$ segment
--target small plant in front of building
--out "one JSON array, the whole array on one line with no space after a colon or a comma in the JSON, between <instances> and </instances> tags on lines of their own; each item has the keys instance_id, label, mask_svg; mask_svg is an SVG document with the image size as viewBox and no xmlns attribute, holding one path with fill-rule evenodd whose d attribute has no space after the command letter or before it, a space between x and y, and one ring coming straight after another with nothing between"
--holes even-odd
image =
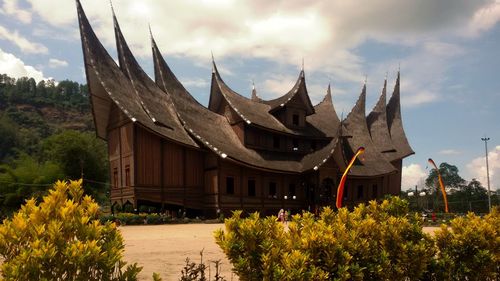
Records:
<instances>
[{"instance_id":1,"label":"small plant in front of building","mask_svg":"<svg viewBox=\"0 0 500 281\"><path fill-rule=\"evenodd\" d=\"M123 253L124 247L123 238L112 221L101 224L98 218L99 205L89 196L84 196L80 181L60 182L59 180L39 204L33 199L28 200L11 219L4 220L0 228L0 255L3 259L1 270L2 277L9 280L137 280L137 276L141 269L137 264L127 265L123 260Z\"/></svg>"}]
</instances>

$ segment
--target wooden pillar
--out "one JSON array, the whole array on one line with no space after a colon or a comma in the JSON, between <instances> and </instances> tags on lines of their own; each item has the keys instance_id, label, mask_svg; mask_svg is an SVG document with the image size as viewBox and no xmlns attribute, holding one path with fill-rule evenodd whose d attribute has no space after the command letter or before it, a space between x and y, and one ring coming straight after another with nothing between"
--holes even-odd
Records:
<instances>
[{"instance_id":1,"label":"wooden pillar","mask_svg":"<svg viewBox=\"0 0 500 281\"><path fill-rule=\"evenodd\" d=\"M132 127L133 133L133 148L134 146L133 153L133 173L134 177L133 182L131 178L130 183L130 187L132 188L133 192L133 201L135 205L134 207L137 208L137 203L136 205L137 199L136 191L137 173L137 156L138 158L137 149L137 127L134 122Z\"/></svg>"},{"instance_id":2,"label":"wooden pillar","mask_svg":"<svg viewBox=\"0 0 500 281\"><path fill-rule=\"evenodd\" d=\"M114 185L118 188L120 188L120 195L123 199L123 167L122 158L123 156L122 147L121 128L120 126L118 130L119 134L118 136L119 138L119 163L120 167L118 171L119 171L119 183L117 183ZM110 196L111 194L111 189L110 191ZM109 152L109 147L108 150Z\"/></svg>"},{"instance_id":3,"label":"wooden pillar","mask_svg":"<svg viewBox=\"0 0 500 281\"><path fill-rule=\"evenodd\" d=\"M220 211L222 212L220 205L220 187L221 165L221 161L219 157L217 156L216 155L217 159L217 167L218 165L217 172L217 191L216 189L217 195L217 201L216 208Z\"/></svg>"},{"instance_id":4,"label":"wooden pillar","mask_svg":"<svg viewBox=\"0 0 500 281\"><path fill-rule=\"evenodd\" d=\"M186 208L186 203L187 183L186 178L187 180L186 167L187 167L186 160L186 148L184 147L182 148L183 158L183 172L182 170L183 176L183 212L185 212Z\"/></svg>"},{"instance_id":5,"label":"wooden pillar","mask_svg":"<svg viewBox=\"0 0 500 281\"><path fill-rule=\"evenodd\" d=\"M243 190L244 182L243 171L243 167L240 166L240 191L239 189L240 193L240 207L243 211Z\"/></svg>"},{"instance_id":6,"label":"wooden pillar","mask_svg":"<svg viewBox=\"0 0 500 281\"><path fill-rule=\"evenodd\" d=\"M264 196L265 193L264 188L265 190L264 177L263 178L262 173L259 173L260 184L261 202L261 214L264 210L265 204L264 202L265 198Z\"/></svg>"},{"instance_id":7,"label":"wooden pillar","mask_svg":"<svg viewBox=\"0 0 500 281\"><path fill-rule=\"evenodd\" d=\"M161 191L160 189L161 195L161 212L163 213L165 208L164 207L164 200L165 202L164 195L164 164L165 166L164 159L164 141L162 140L160 140L160 184Z\"/></svg>"}]
</instances>

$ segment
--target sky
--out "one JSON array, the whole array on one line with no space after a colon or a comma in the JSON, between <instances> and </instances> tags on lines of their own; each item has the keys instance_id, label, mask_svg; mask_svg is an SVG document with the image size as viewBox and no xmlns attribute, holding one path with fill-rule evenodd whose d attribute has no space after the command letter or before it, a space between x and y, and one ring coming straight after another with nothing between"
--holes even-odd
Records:
<instances>
[{"instance_id":1,"label":"sky","mask_svg":"<svg viewBox=\"0 0 500 281\"><path fill-rule=\"evenodd\" d=\"M112 4L126 39L139 62L149 75L154 76L148 24L163 55L179 79L202 104L208 105L212 53L225 82L240 94L250 96L253 80L259 97L271 99L286 93L294 85L303 64L309 95L314 105L321 101L330 82L335 108L340 117L347 115L357 99L365 79L367 84L367 114L371 111L380 94L384 79L388 78L388 99L392 91L399 68L401 72L401 94L403 123L410 143L416 153L403 161L403 190L419 185L430 171L426 159L433 158L437 164L447 162L459 168L461 176L467 180L477 178L486 187L485 143L480 138L489 137L488 154L491 190L500 189L500 0L354 0L350 1L336 0L314 1L310 0L280 1L182 0L160 1L113 0ZM31 76L37 79L73 80L85 84L82 53L74 0L1 0L0 5L0 72L13 77ZM111 55L116 58L116 51L110 2L101 0L80 0L96 33Z\"/></svg>"}]
</instances>

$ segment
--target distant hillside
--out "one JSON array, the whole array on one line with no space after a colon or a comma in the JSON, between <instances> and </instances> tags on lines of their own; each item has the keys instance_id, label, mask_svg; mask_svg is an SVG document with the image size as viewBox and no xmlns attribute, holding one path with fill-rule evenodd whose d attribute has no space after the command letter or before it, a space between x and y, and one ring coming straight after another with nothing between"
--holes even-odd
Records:
<instances>
[{"instance_id":1,"label":"distant hillside","mask_svg":"<svg viewBox=\"0 0 500 281\"><path fill-rule=\"evenodd\" d=\"M13 212L28 198L32 197L39 198L45 194L49 186L59 179L77 179L83 176L84 180L83 185L86 193L90 194L102 204L107 204L109 200L107 193L108 185L107 145L103 140L97 139L94 131L87 86L68 80L58 82L52 81L41 81L37 82L31 78L14 79L5 75L0 75L0 218Z\"/></svg>"},{"instance_id":2,"label":"distant hillside","mask_svg":"<svg viewBox=\"0 0 500 281\"><path fill-rule=\"evenodd\" d=\"M93 131L93 122L89 102L87 86L73 81L65 80L58 83L52 80L36 82L33 78L26 77L15 79L0 73L0 148L4 151L0 152L0 162L6 156L13 153L14 149L22 151L30 154L34 152L39 142L51 135L68 129L82 131ZM15 145L9 145L9 138L1 131L15 131L16 136Z\"/></svg>"}]
</instances>

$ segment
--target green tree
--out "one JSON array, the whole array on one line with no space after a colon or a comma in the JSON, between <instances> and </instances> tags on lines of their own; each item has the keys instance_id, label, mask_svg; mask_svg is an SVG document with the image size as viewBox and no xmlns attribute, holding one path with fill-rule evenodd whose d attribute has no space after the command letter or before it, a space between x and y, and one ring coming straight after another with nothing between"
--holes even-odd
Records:
<instances>
[{"instance_id":1,"label":"green tree","mask_svg":"<svg viewBox=\"0 0 500 281\"><path fill-rule=\"evenodd\" d=\"M63 177L63 172L59 165L50 161L40 163L30 156L24 153L20 153L19 157L15 159L8 164L0 165L0 212L4 214L9 214L13 211L18 209L25 200L31 197L40 198L46 193L47 187L58 179Z\"/></svg>"},{"instance_id":2,"label":"green tree","mask_svg":"<svg viewBox=\"0 0 500 281\"><path fill-rule=\"evenodd\" d=\"M0 119L0 164L3 159L9 156L13 155L15 147L19 140L18 139L16 124L12 120L6 116L2 116Z\"/></svg>"},{"instance_id":3,"label":"green tree","mask_svg":"<svg viewBox=\"0 0 500 281\"><path fill-rule=\"evenodd\" d=\"M457 190L461 190L465 186L466 182L459 174L459 169L454 165L449 164L444 162L439 165L439 173L440 173L446 188ZM429 175L425 181L426 186L432 188L436 188L437 183L438 179L437 173L435 169L432 169L429 174Z\"/></svg>"},{"instance_id":4,"label":"green tree","mask_svg":"<svg viewBox=\"0 0 500 281\"><path fill-rule=\"evenodd\" d=\"M95 182L108 182L107 148L105 142L95 137L94 133L82 132L71 130L67 130L49 137L42 142L41 154L43 159L50 159L60 165L63 169L64 173L68 179L78 179L82 177ZM103 190L88 188L93 185L83 184L87 192L96 195L95 192L103 192Z\"/></svg>"}]
</instances>

